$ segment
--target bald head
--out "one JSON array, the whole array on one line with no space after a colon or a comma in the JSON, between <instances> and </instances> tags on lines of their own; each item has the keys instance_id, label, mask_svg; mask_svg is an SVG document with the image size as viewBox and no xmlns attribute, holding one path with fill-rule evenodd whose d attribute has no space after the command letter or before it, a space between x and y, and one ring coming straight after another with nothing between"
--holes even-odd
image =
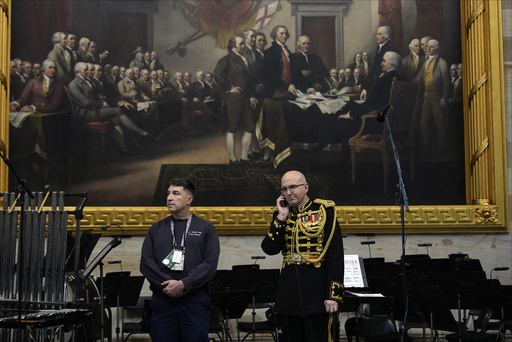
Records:
<instances>
[{"instance_id":1,"label":"bald head","mask_svg":"<svg viewBox=\"0 0 512 342\"><path fill-rule=\"evenodd\" d=\"M281 183L281 187L282 193L288 203L291 207L297 207L306 201L309 187L305 177L302 173L298 171L293 170L287 172L282 176Z\"/></svg>"}]
</instances>

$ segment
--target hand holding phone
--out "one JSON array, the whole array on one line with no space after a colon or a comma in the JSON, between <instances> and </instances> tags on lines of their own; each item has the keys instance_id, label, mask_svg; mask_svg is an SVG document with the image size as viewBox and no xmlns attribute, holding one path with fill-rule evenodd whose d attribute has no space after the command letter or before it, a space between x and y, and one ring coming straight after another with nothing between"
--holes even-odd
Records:
<instances>
[{"instance_id":1,"label":"hand holding phone","mask_svg":"<svg viewBox=\"0 0 512 342\"><path fill-rule=\"evenodd\" d=\"M279 212L278 219L282 221L286 220L286 218L288 215L290 209L287 201L286 200L284 195L283 194L277 198L276 204L278 212Z\"/></svg>"}]
</instances>

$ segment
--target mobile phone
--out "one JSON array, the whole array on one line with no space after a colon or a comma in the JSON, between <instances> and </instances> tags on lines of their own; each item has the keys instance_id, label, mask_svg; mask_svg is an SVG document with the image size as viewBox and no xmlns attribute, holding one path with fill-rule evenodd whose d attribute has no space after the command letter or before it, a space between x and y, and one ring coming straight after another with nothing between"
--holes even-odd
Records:
<instances>
[{"instance_id":1,"label":"mobile phone","mask_svg":"<svg viewBox=\"0 0 512 342\"><path fill-rule=\"evenodd\" d=\"M283 200L280 201L280 206L283 207L287 207L288 205L287 201L283 199Z\"/></svg>"}]
</instances>

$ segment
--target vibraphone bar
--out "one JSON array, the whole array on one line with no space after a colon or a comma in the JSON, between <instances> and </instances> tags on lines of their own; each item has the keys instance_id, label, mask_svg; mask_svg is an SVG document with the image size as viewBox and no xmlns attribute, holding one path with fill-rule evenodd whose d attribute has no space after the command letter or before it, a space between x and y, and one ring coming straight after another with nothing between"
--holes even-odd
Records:
<instances>
[{"instance_id":1,"label":"vibraphone bar","mask_svg":"<svg viewBox=\"0 0 512 342\"><path fill-rule=\"evenodd\" d=\"M74 214L76 219L75 252L79 256L80 232L80 221L83 217L82 210L88 197L86 193L74 194L52 191L48 188L46 192L33 193L33 198L27 193L20 195L13 193L0 194L3 199L3 207L0 211L0 235L3 239L0 251L0 342L9 341L48 341L48 336L52 336L51 341L58 341L63 328L82 323L92 312L76 309L65 309L74 301L73 294L68 291L66 270L68 231L68 214ZM74 211L65 210L65 197L80 197L79 203ZM78 257L73 271L77 273Z\"/></svg>"},{"instance_id":2,"label":"vibraphone bar","mask_svg":"<svg viewBox=\"0 0 512 342\"><path fill-rule=\"evenodd\" d=\"M5 247L1 249L0 262L2 268L0 275L0 299L17 299L23 302L40 303L64 303L64 292L65 280L64 267L67 249L67 230L68 212L64 210L64 192L52 192L50 196L51 210L39 210L44 204L45 193L39 192L33 200L26 194L21 211L14 207L17 200L13 193L4 193L4 208L0 212L0 236L6 236ZM25 225L19 228L25 238L20 242L24 245L16 247L16 235L19 223L23 214ZM25 309L61 309L62 307L28 307ZM22 280L21 293L17 292L20 282L20 275ZM23 253L22 257L16 255L21 247Z\"/></svg>"},{"instance_id":3,"label":"vibraphone bar","mask_svg":"<svg viewBox=\"0 0 512 342\"><path fill-rule=\"evenodd\" d=\"M52 310L35 312L23 315L20 317L18 315L0 318L0 328L1 330L0 341L4 342L17 341L64 341L64 332L71 330L74 326L82 324L84 321L94 319L94 313L88 310L76 309L63 309L59 310Z\"/></svg>"}]
</instances>

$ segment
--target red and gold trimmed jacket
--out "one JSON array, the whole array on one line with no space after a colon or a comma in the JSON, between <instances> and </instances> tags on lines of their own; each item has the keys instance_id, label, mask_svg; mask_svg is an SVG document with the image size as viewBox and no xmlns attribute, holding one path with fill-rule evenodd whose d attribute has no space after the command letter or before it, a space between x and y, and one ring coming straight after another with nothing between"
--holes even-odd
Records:
<instances>
[{"instance_id":1,"label":"red and gold trimmed jacket","mask_svg":"<svg viewBox=\"0 0 512 342\"><path fill-rule=\"evenodd\" d=\"M273 212L273 217L268 234L264 238L261 245L264 252L269 255L283 254L283 262L274 309L278 313L300 316L325 313L324 300L329 299L342 302L344 267L344 258L342 233L336 217L335 205L333 201L318 199L312 201L308 198L300 207L292 208L285 222L277 220L278 211Z\"/></svg>"}]
</instances>

